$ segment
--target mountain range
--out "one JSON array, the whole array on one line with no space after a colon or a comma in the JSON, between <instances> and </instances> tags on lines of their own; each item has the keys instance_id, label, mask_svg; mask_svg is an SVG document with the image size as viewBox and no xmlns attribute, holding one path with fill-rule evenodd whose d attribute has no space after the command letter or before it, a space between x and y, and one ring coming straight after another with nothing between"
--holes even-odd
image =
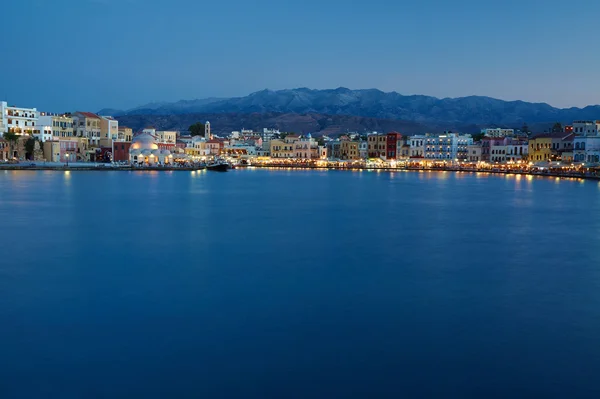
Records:
<instances>
[{"instance_id":1,"label":"mountain range","mask_svg":"<svg viewBox=\"0 0 600 399\"><path fill-rule=\"evenodd\" d=\"M402 95L396 92L384 92L376 89L354 90L343 88L320 90L299 88L274 91L262 90L243 97L206 99L151 103L127 110L104 109L98 112L102 115L112 115L125 120L132 116L142 124L158 119L169 120L171 124L177 124L177 120L188 120L182 115L205 115L222 119L228 115L231 120L239 121L241 115L260 114L267 120L276 116L290 119L295 115L301 119L311 114L313 119L321 121L337 117L337 126L343 130L349 119L350 125L358 123L358 131L370 124L393 125L395 121L401 121L405 126L426 131L456 130L475 131L482 127L520 127L525 123L542 128L555 122L570 124L573 120L588 119L600 119L600 106L596 105L583 108L557 108L545 103L532 103L521 101L507 101L481 96L473 96L457 98L439 98L421 95ZM321 128L331 127L320 123Z\"/></svg>"}]
</instances>

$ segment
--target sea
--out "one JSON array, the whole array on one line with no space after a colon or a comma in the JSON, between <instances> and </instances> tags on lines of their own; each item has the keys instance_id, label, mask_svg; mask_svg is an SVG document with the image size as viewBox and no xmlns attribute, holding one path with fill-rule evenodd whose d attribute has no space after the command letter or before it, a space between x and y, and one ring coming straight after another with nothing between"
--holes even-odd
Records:
<instances>
[{"instance_id":1,"label":"sea","mask_svg":"<svg viewBox=\"0 0 600 399\"><path fill-rule=\"evenodd\" d=\"M0 398L504 398L509 397L600 398L600 184L596 181L475 173L240 169L222 173L199 171L0 171Z\"/></svg>"}]
</instances>

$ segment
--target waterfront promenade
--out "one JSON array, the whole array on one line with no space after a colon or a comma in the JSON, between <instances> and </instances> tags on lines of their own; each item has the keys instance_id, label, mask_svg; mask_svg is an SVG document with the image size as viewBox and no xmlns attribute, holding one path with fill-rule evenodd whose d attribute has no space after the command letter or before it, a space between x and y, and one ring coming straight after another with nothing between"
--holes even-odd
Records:
<instances>
[{"instance_id":1,"label":"waterfront promenade","mask_svg":"<svg viewBox=\"0 0 600 399\"><path fill-rule=\"evenodd\" d=\"M391 172L408 171L416 172L423 171L436 171L470 173L479 173L538 176L600 180L600 170L595 168L587 168L579 166L567 166L543 167L528 165L517 165L519 166L485 164L475 165L471 164L467 165L390 165L386 163L376 164L329 162L318 161L316 162L300 162L296 163L284 162L262 162L249 165L238 165L239 168L293 169L304 170L373 171ZM30 170L71 171L193 171L205 169L204 165L194 166L142 166L120 165L104 163L72 163L68 165L60 163L34 162L25 162L16 164L0 164L0 170Z\"/></svg>"}]
</instances>

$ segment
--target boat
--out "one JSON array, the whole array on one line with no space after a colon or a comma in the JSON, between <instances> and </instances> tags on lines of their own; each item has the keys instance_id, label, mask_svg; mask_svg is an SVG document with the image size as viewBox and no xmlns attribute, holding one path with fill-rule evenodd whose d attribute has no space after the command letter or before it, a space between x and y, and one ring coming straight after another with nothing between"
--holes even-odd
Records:
<instances>
[{"instance_id":1,"label":"boat","mask_svg":"<svg viewBox=\"0 0 600 399\"><path fill-rule=\"evenodd\" d=\"M215 160L215 162L206 165L206 170L213 171L224 172L228 171L229 168L230 170L230 165L226 162L222 160Z\"/></svg>"}]
</instances>

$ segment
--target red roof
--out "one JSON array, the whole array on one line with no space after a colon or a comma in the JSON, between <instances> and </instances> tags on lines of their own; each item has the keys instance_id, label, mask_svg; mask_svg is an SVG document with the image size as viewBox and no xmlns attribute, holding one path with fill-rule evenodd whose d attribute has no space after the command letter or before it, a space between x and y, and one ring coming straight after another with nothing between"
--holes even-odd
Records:
<instances>
[{"instance_id":1,"label":"red roof","mask_svg":"<svg viewBox=\"0 0 600 399\"><path fill-rule=\"evenodd\" d=\"M89 112L84 112L78 111L78 113L84 115L86 118L101 119L99 116L93 113Z\"/></svg>"}]
</instances>

